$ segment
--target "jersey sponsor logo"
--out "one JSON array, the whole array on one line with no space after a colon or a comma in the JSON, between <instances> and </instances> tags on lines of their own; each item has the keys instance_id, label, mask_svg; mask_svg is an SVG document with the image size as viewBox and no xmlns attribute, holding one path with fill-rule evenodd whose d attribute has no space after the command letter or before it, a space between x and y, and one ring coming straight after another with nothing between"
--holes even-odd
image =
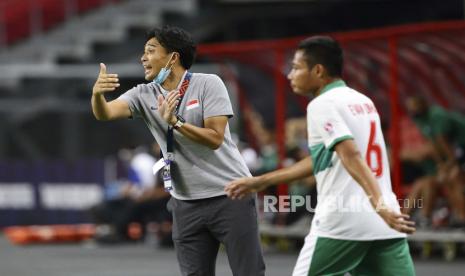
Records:
<instances>
[{"instance_id":1,"label":"jersey sponsor logo","mask_svg":"<svg viewBox=\"0 0 465 276\"><path fill-rule=\"evenodd\" d=\"M199 101L198 99L195 99L188 101L186 105L186 110L189 110L199 107Z\"/></svg>"}]
</instances>

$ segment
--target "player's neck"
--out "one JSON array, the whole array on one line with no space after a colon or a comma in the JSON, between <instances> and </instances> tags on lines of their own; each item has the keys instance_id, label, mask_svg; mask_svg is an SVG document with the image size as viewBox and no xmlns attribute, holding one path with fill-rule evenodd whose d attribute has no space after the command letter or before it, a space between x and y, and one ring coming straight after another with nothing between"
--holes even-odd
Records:
<instances>
[{"instance_id":1,"label":"player's neck","mask_svg":"<svg viewBox=\"0 0 465 276\"><path fill-rule=\"evenodd\" d=\"M339 80L343 80L339 77L329 77L322 80L320 88L319 88L315 94L315 96L317 96L321 94L321 93L327 85Z\"/></svg>"},{"instance_id":2,"label":"player's neck","mask_svg":"<svg viewBox=\"0 0 465 276\"><path fill-rule=\"evenodd\" d=\"M175 66L177 67L173 67L172 70L167 79L163 82L162 86L165 90L170 91L175 90L178 86L181 81L186 69L180 66Z\"/></svg>"}]
</instances>

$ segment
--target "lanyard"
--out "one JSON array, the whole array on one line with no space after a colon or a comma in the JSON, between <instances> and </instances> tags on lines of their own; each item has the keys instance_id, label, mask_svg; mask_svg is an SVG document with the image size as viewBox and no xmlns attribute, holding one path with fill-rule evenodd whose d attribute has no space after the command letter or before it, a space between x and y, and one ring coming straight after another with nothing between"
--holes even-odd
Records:
<instances>
[{"instance_id":1,"label":"lanyard","mask_svg":"<svg viewBox=\"0 0 465 276\"><path fill-rule=\"evenodd\" d=\"M172 190L171 175L171 164L174 160L174 141L173 126L169 125L166 136L167 148L167 155L164 159L164 164L165 162L163 173L163 178L165 190L168 191ZM186 91L190 83L190 80L193 74L187 71L184 79L179 89L179 93L180 95L178 103L175 110L175 115L177 115L179 111L180 105L184 97ZM160 155L163 157L163 154Z\"/></svg>"},{"instance_id":2,"label":"lanyard","mask_svg":"<svg viewBox=\"0 0 465 276\"><path fill-rule=\"evenodd\" d=\"M186 91L190 83L190 80L192 76L192 73L188 72L186 72L186 74L182 83L179 89L179 94L180 96L178 100L178 103L175 110L175 115L179 114L179 109L182 101L184 97ZM173 132L173 126L169 125L168 128L166 137L167 139L167 150L168 154L173 152L174 141Z\"/></svg>"}]
</instances>

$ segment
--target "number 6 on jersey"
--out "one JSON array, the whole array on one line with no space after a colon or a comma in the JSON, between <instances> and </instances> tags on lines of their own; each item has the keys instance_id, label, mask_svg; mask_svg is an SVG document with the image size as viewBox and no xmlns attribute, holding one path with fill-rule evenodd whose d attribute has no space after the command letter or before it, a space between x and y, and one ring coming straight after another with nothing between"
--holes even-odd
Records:
<instances>
[{"instance_id":1,"label":"number 6 on jersey","mask_svg":"<svg viewBox=\"0 0 465 276\"><path fill-rule=\"evenodd\" d=\"M376 143L376 122L371 120L370 125L370 133L369 140L366 153L366 160L368 165L377 178L381 176L383 172L382 161L382 150L380 145ZM377 159L375 164L373 164L373 158Z\"/></svg>"}]
</instances>

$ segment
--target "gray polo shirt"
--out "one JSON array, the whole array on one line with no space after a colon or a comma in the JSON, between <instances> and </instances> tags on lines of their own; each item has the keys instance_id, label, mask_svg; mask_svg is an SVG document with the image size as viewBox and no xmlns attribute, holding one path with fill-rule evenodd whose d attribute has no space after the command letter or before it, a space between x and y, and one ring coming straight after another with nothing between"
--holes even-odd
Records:
<instances>
[{"instance_id":1,"label":"gray polo shirt","mask_svg":"<svg viewBox=\"0 0 465 276\"><path fill-rule=\"evenodd\" d=\"M203 145L197 143L185 137L175 130L174 135L174 150L175 162L171 169L173 188L171 195L178 199L198 199L224 195L224 188L227 183L238 178L251 175L236 146L232 140L228 124L225 130L224 140L222 144L217 150L213 150ZM206 118L223 115L233 117L233 112L230 100L225 85L218 76L211 74L194 73L179 109L179 113L188 123L203 128L203 123ZM129 90L118 98L128 103L133 117L141 117L144 121L162 150L166 157L166 133L168 125L161 117L158 112L157 101L158 95L168 93L161 86L153 83L139 85Z\"/></svg>"}]
</instances>

